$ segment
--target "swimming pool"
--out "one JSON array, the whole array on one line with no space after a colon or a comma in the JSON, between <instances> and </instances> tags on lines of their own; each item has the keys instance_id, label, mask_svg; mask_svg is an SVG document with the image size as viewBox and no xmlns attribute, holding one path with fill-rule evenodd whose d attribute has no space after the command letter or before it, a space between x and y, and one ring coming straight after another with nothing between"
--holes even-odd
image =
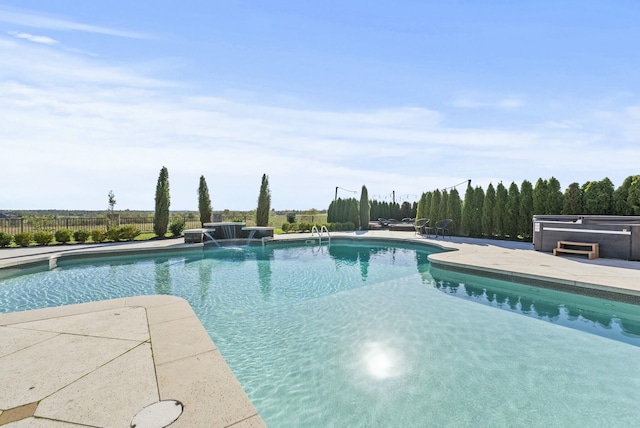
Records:
<instances>
[{"instance_id":1,"label":"swimming pool","mask_svg":"<svg viewBox=\"0 0 640 428\"><path fill-rule=\"evenodd\" d=\"M323 246L212 249L196 253L165 255L152 259L145 257L63 264L55 270L0 281L0 307L2 312L144 294L175 294L188 300L268 426L547 426L551 425L632 426L640 416L637 403L640 398L640 342L637 327L640 316L638 307L514 284L431 270L427 258L431 251L423 247L403 247L366 243Z\"/></svg>"}]
</instances>

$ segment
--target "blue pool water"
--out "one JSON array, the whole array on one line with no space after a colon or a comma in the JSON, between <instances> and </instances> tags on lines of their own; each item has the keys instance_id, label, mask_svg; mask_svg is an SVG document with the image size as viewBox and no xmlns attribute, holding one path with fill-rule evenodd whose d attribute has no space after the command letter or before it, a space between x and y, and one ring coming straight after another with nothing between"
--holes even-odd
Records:
<instances>
[{"instance_id":1,"label":"blue pool water","mask_svg":"<svg viewBox=\"0 0 640 428\"><path fill-rule=\"evenodd\" d=\"M369 244L333 244L329 247L222 248L160 257L68 264L55 270L11 278L0 282L0 312L4 312L144 294L175 294L188 300L269 427L392 426L632 426L640 421L640 307L431 269L424 247L392 247Z\"/></svg>"}]
</instances>

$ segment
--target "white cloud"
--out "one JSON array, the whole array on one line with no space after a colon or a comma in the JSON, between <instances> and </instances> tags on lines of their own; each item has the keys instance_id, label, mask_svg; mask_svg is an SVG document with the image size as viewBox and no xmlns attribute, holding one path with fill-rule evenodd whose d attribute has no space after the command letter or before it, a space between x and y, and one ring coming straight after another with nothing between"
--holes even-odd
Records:
<instances>
[{"instance_id":1,"label":"white cloud","mask_svg":"<svg viewBox=\"0 0 640 428\"><path fill-rule=\"evenodd\" d=\"M0 72L0 131L2 142L3 172L0 176L0 209L61 208L105 209L108 190L115 190L119 209L151 209L158 172L164 164L169 169L173 209L196 209L198 177L205 174L215 209L255 209L262 173L269 174L274 209L327 208L337 186L359 191L365 183L371 195L417 195L428 190L448 187L470 178L473 184L485 186L498 177L506 183L555 176L564 184L609 176L616 184L637 171L638 148L611 149L609 135L622 130L614 119L632 119L639 113L635 107L623 112L609 111L595 128L532 126L523 129L497 128L462 129L446 126L442 113L423 107L390 107L352 111L306 110L221 98L214 94L190 95L178 84L140 72L135 65L113 66L92 58L81 57L39 46L0 39L0 59L4 65Z\"/></svg>"},{"instance_id":2,"label":"white cloud","mask_svg":"<svg viewBox=\"0 0 640 428\"><path fill-rule=\"evenodd\" d=\"M34 28L55 30L62 31L77 31L101 34L119 37L141 39L150 37L141 33L125 30L80 23L64 18L54 17L35 12L0 6L0 22L4 22L16 25L25 26Z\"/></svg>"},{"instance_id":3,"label":"white cloud","mask_svg":"<svg viewBox=\"0 0 640 428\"><path fill-rule=\"evenodd\" d=\"M39 43L49 45L54 45L60 43L56 40L45 36L38 36L32 35L28 33L21 33L14 31L9 31L8 34L20 39L24 39L35 43Z\"/></svg>"}]
</instances>

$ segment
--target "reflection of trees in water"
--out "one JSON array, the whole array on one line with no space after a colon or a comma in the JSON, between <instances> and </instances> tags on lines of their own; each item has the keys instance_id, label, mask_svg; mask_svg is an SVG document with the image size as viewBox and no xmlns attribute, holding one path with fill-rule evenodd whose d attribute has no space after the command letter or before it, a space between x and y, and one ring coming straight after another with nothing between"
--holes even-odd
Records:
<instances>
[{"instance_id":1,"label":"reflection of trees in water","mask_svg":"<svg viewBox=\"0 0 640 428\"><path fill-rule=\"evenodd\" d=\"M167 260L155 260L155 289L157 294L171 294L172 289L171 284L170 267Z\"/></svg>"},{"instance_id":2,"label":"reflection of trees in water","mask_svg":"<svg viewBox=\"0 0 640 428\"><path fill-rule=\"evenodd\" d=\"M263 248L256 251L256 257L258 269L258 277L263 298L266 300L270 297L272 286L271 282L272 278L271 262L273 259L273 249Z\"/></svg>"},{"instance_id":3,"label":"reflection of trees in water","mask_svg":"<svg viewBox=\"0 0 640 428\"><path fill-rule=\"evenodd\" d=\"M510 293L500 289L472 284L446 281L434 278L435 287L446 293L496 306L516 312L548 319L552 321L560 319L564 311L567 321L576 321L581 319L590 321L606 329L612 329L615 319L619 319L620 330L629 335L640 336L640 320L619 318L612 313L603 312L582 308L573 304L567 304L558 301L542 300L534 290L531 295L520 293Z\"/></svg>"},{"instance_id":4,"label":"reflection of trees in water","mask_svg":"<svg viewBox=\"0 0 640 428\"><path fill-rule=\"evenodd\" d=\"M421 277L423 283L430 283L432 279L430 272L430 265L428 259L428 253L419 251L415 251L417 268L418 272Z\"/></svg>"},{"instance_id":5,"label":"reflection of trees in water","mask_svg":"<svg viewBox=\"0 0 640 428\"><path fill-rule=\"evenodd\" d=\"M205 263L199 263L198 265L199 285L199 289L201 300L203 300L207 297L210 284L212 280L212 275L211 266Z\"/></svg>"},{"instance_id":6,"label":"reflection of trees in water","mask_svg":"<svg viewBox=\"0 0 640 428\"><path fill-rule=\"evenodd\" d=\"M328 247L329 255L336 261L337 265L342 264L354 265L359 262L361 277L364 282L367 279L371 256L376 254L390 252L395 255L395 248L377 248L355 247L335 245Z\"/></svg>"},{"instance_id":7,"label":"reflection of trees in water","mask_svg":"<svg viewBox=\"0 0 640 428\"><path fill-rule=\"evenodd\" d=\"M359 260L361 276L363 281L365 281L368 275L369 262L370 260L371 255L369 251L359 251L358 254L358 260Z\"/></svg>"}]
</instances>

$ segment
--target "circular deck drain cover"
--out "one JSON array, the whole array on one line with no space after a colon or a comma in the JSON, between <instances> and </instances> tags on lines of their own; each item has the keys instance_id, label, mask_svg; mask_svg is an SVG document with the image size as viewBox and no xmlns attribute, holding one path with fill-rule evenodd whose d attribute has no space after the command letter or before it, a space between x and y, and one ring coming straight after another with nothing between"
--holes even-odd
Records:
<instances>
[{"instance_id":1,"label":"circular deck drain cover","mask_svg":"<svg viewBox=\"0 0 640 428\"><path fill-rule=\"evenodd\" d=\"M130 426L132 428L163 428L168 426L176 420L181 414L183 410L183 405L179 401L173 400L164 400L149 405L145 407L136 414L132 420Z\"/></svg>"}]
</instances>

